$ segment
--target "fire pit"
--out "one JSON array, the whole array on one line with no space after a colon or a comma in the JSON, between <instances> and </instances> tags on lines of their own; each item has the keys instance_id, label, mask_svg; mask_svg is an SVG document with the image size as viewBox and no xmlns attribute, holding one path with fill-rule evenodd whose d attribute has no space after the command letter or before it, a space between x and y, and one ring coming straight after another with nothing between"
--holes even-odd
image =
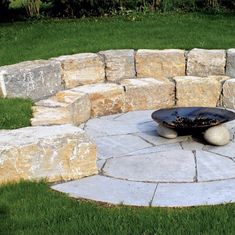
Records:
<instances>
[{"instance_id":1,"label":"fire pit","mask_svg":"<svg viewBox=\"0 0 235 235\"><path fill-rule=\"evenodd\" d=\"M221 124L235 119L235 113L231 111L224 109L219 108L197 107L181 107L179 108L161 109L156 111L152 113L152 119L158 123L159 123L158 130L159 135L168 138L175 138L178 134L182 135L187 134L195 134L202 133L207 141L212 144L217 145L224 145L228 143L230 138L229 133L226 127Z\"/></svg>"}]
</instances>

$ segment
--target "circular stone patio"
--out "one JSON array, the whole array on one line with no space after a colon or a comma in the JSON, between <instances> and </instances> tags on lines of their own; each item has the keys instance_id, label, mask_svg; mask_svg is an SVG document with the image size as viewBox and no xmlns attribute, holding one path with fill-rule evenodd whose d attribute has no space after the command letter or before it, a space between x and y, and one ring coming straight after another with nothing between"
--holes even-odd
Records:
<instances>
[{"instance_id":1,"label":"circular stone patio","mask_svg":"<svg viewBox=\"0 0 235 235\"><path fill-rule=\"evenodd\" d=\"M189 136L182 136L175 139L166 139L157 135L156 128L156 123L152 121L151 116L152 110L147 111L137 111L92 119L82 126L86 132L94 141L97 145L98 149L98 158L97 165L99 169L99 175L89 177L52 186L53 189L66 193L73 197L87 199L114 204L119 204L139 206L151 206L174 207L204 205L211 205L224 203L235 202L235 142L234 138L235 126L235 121L226 124L231 132L231 141L227 146L219 147L211 146L204 143Z\"/></svg>"}]
</instances>

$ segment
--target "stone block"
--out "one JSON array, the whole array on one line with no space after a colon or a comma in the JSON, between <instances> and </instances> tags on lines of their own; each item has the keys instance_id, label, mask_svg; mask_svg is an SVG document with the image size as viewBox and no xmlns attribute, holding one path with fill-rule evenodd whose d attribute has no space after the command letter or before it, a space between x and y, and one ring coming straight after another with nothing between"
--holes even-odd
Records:
<instances>
[{"instance_id":1,"label":"stone block","mask_svg":"<svg viewBox=\"0 0 235 235\"><path fill-rule=\"evenodd\" d=\"M64 81L66 89L67 88L72 88L81 85L91 84L96 83L100 83L104 82L105 78L105 70L104 61L102 57L97 54L93 53L83 53L79 54L65 56L63 56L53 59L60 62L62 67L62 78Z\"/></svg>"},{"instance_id":2,"label":"stone block","mask_svg":"<svg viewBox=\"0 0 235 235\"><path fill-rule=\"evenodd\" d=\"M61 74L61 70L60 63L53 61L38 60L36 61L29 61L7 66L0 67L1 80L0 85L0 95L3 97L14 97L29 98L33 100L38 100L53 95L57 92L63 89L62 85Z\"/></svg>"},{"instance_id":3,"label":"stone block","mask_svg":"<svg viewBox=\"0 0 235 235\"><path fill-rule=\"evenodd\" d=\"M51 125L66 124L70 123L76 125L78 125L86 121L90 118L91 108L91 103L88 95L84 93L79 92L75 92L68 90L59 92L54 96L48 99L37 102L33 109L33 116L35 116L31 119L31 123L33 126L42 125Z\"/></svg>"},{"instance_id":4,"label":"stone block","mask_svg":"<svg viewBox=\"0 0 235 235\"><path fill-rule=\"evenodd\" d=\"M166 78L170 78L176 76L184 76L185 74L185 51L183 50L179 50L171 49L169 50L138 50L136 56L136 64L137 76L142 78L145 77L151 77L159 79Z\"/></svg>"},{"instance_id":5,"label":"stone block","mask_svg":"<svg viewBox=\"0 0 235 235\"><path fill-rule=\"evenodd\" d=\"M192 76L198 76L219 75L224 75L225 73L226 55L225 50L213 50L197 49L193 49L188 53L187 68L187 75Z\"/></svg>"},{"instance_id":6,"label":"stone block","mask_svg":"<svg viewBox=\"0 0 235 235\"><path fill-rule=\"evenodd\" d=\"M117 82L124 79L130 78L134 78L136 74L135 70L134 59L134 54L135 54L134 50L130 49L131 50L126 49L124 50L114 50L102 51L98 53L105 57L106 77L106 79L111 82Z\"/></svg>"},{"instance_id":7,"label":"stone block","mask_svg":"<svg viewBox=\"0 0 235 235\"><path fill-rule=\"evenodd\" d=\"M165 108L174 106L175 102L175 87L174 83L167 80L163 81L157 80L153 78L144 78L140 79L127 79L122 81L120 85L123 85L125 89L125 111L143 110L148 109Z\"/></svg>"},{"instance_id":8,"label":"stone block","mask_svg":"<svg viewBox=\"0 0 235 235\"><path fill-rule=\"evenodd\" d=\"M96 160L96 147L88 138L83 130L71 125L58 125L60 126L41 127L30 127L7 131L0 131L0 183L3 183L11 181L18 181L22 179L31 180L45 178L50 182L76 179L95 174L97 173Z\"/></svg>"},{"instance_id":9,"label":"stone block","mask_svg":"<svg viewBox=\"0 0 235 235\"><path fill-rule=\"evenodd\" d=\"M72 91L77 92L82 92L88 94L91 102L91 115L92 117L109 115L112 114L123 112L124 108L124 90L122 86L115 84L111 84L105 83L107 84L100 84L86 85L72 89Z\"/></svg>"},{"instance_id":10,"label":"stone block","mask_svg":"<svg viewBox=\"0 0 235 235\"><path fill-rule=\"evenodd\" d=\"M227 108L235 109L235 79L230 79L226 81L223 86L223 97L222 95L223 102L223 106Z\"/></svg>"},{"instance_id":11,"label":"stone block","mask_svg":"<svg viewBox=\"0 0 235 235\"><path fill-rule=\"evenodd\" d=\"M227 56L226 71L226 75L231 77L235 78L235 49L229 49L227 52Z\"/></svg>"},{"instance_id":12,"label":"stone block","mask_svg":"<svg viewBox=\"0 0 235 235\"><path fill-rule=\"evenodd\" d=\"M219 101L222 87L221 82L216 79L206 78L197 77L191 76L185 76L183 77L175 77L174 79L176 82L176 101L177 99L176 105L179 107L202 106L203 107L215 107Z\"/></svg>"}]
</instances>

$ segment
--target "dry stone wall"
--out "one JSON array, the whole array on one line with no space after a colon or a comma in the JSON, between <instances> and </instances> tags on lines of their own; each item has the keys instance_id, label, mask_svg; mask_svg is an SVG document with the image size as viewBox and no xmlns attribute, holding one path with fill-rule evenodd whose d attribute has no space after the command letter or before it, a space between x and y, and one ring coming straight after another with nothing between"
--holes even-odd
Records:
<instances>
[{"instance_id":1,"label":"dry stone wall","mask_svg":"<svg viewBox=\"0 0 235 235\"><path fill-rule=\"evenodd\" d=\"M194 49L188 52L184 50L128 50L110 50L97 53L84 53L59 57L48 60L31 61L0 67L0 97L18 97L29 98L35 101L33 109L32 127L9 131L0 131L0 183L11 181L17 181L21 179L37 179L46 178L51 182L62 180L76 179L97 173L96 162L96 146L78 126L93 117L137 110L166 108L176 106L209 106L214 107L221 104L225 107L235 109L235 49L223 50L214 50Z\"/></svg>"}]
</instances>

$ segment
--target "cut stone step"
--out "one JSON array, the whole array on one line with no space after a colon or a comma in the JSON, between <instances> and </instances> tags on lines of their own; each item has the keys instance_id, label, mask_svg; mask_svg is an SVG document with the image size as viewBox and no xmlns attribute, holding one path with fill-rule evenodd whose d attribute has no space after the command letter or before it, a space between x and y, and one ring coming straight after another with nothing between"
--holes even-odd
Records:
<instances>
[{"instance_id":1,"label":"cut stone step","mask_svg":"<svg viewBox=\"0 0 235 235\"><path fill-rule=\"evenodd\" d=\"M0 183L4 183L10 181L18 181L22 179L31 180L46 178L50 182L65 180L69 180L81 178L85 176L89 176L97 173L96 160L96 145L90 141L83 130L71 125L58 125L60 126L41 127L30 127L7 131L0 131Z\"/></svg>"}]
</instances>

